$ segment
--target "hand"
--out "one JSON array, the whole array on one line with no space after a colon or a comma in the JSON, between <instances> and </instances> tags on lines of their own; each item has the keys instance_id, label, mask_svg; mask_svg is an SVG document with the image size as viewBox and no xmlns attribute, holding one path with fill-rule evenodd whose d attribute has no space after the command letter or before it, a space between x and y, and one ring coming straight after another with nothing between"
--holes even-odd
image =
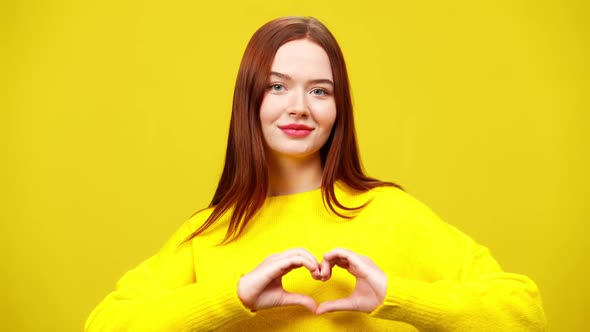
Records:
<instances>
[{"instance_id":1,"label":"hand","mask_svg":"<svg viewBox=\"0 0 590 332\"><path fill-rule=\"evenodd\" d=\"M320 265L321 276L320 279L324 281L330 279L333 266L336 265L345 269L356 278L356 283L354 291L349 297L325 302L321 303L314 312L319 315L327 312L340 311L358 311L370 313L382 304L384 300L387 288L387 278L384 272L368 257L359 255L349 250L338 248L325 254L324 259Z\"/></svg>"},{"instance_id":2,"label":"hand","mask_svg":"<svg viewBox=\"0 0 590 332\"><path fill-rule=\"evenodd\" d=\"M253 270L241 278L238 284L238 296L244 305L254 311L261 309L280 306L295 305L302 305L314 313L317 308L317 303L310 297L306 295L287 292L283 287L282 282L282 277L293 269L304 267L308 269L314 279L319 280L320 276L319 264L315 257L305 249L299 248L285 251L281 253L269 256L259 265Z\"/></svg>"}]
</instances>

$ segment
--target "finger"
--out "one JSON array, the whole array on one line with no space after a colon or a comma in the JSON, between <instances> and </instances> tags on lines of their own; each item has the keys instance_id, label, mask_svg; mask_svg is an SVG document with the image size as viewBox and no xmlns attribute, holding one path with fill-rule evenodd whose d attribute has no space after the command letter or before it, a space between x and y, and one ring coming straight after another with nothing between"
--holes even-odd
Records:
<instances>
[{"instance_id":1,"label":"finger","mask_svg":"<svg viewBox=\"0 0 590 332\"><path fill-rule=\"evenodd\" d=\"M333 265L336 265L340 267L345 269L349 269L350 264L348 260L349 259L338 257L333 261Z\"/></svg>"},{"instance_id":2,"label":"finger","mask_svg":"<svg viewBox=\"0 0 590 332\"><path fill-rule=\"evenodd\" d=\"M313 261L317 261L316 257L304 248L294 248L282 252L276 255L277 258L282 258L294 256L298 255L303 257L307 257L309 259Z\"/></svg>"},{"instance_id":3,"label":"finger","mask_svg":"<svg viewBox=\"0 0 590 332\"><path fill-rule=\"evenodd\" d=\"M365 276L366 271L371 268L367 263L372 261L366 257L349 250L341 248L337 248L325 254L324 255L324 260L328 261L332 266L336 265L349 271L353 275L357 277Z\"/></svg>"},{"instance_id":4,"label":"finger","mask_svg":"<svg viewBox=\"0 0 590 332\"><path fill-rule=\"evenodd\" d=\"M323 281L330 279L333 266L336 265L347 270L351 267L347 257L351 257L355 255L358 256L358 255L351 251L346 249L341 248L337 248L323 255L324 259L320 264L320 270L321 276Z\"/></svg>"},{"instance_id":5,"label":"finger","mask_svg":"<svg viewBox=\"0 0 590 332\"><path fill-rule=\"evenodd\" d=\"M327 260L323 260L320 264L319 271L320 269L320 280L325 281L330 279L332 274L332 269L333 265L328 261Z\"/></svg>"},{"instance_id":6,"label":"finger","mask_svg":"<svg viewBox=\"0 0 590 332\"><path fill-rule=\"evenodd\" d=\"M314 299L306 295L295 293L286 292L281 305L285 306L288 305L299 305L305 307L311 311L311 312L315 312L318 306Z\"/></svg>"},{"instance_id":7,"label":"finger","mask_svg":"<svg viewBox=\"0 0 590 332\"><path fill-rule=\"evenodd\" d=\"M265 261L256 268L241 278L239 284L240 290L239 292L244 295L240 298L248 300L254 294L258 294L266 288L272 281L280 278L294 269L304 266L311 271L315 271L319 276L319 269L317 263L308 260L300 256L293 256L280 260L275 260L274 258L270 261Z\"/></svg>"},{"instance_id":8,"label":"finger","mask_svg":"<svg viewBox=\"0 0 590 332\"><path fill-rule=\"evenodd\" d=\"M315 256L305 249L303 248L294 248L285 251L277 255L277 259L283 259L292 257L299 256L307 260L310 263L305 265L311 273L312 277L315 279L319 279L320 277L319 267L319 263Z\"/></svg>"},{"instance_id":9,"label":"finger","mask_svg":"<svg viewBox=\"0 0 590 332\"><path fill-rule=\"evenodd\" d=\"M303 266L304 267L311 271L317 270L317 265L313 262L303 257L297 256L293 257L285 258L285 259L278 261L274 264L276 268L282 270L286 273L293 269L298 268Z\"/></svg>"},{"instance_id":10,"label":"finger","mask_svg":"<svg viewBox=\"0 0 590 332\"><path fill-rule=\"evenodd\" d=\"M269 279L274 279L282 276L294 269L299 268L303 266L309 270L313 275L319 275L319 271L318 264L306 258L299 256L293 256L277 261L273 262L266 267L267 275Z\"/></svg>"},{"instance_id":11,"label":"finger","mask_svg":"<svg viewBox=\"0 0 590 332\"><path fill-rule=\"evenodd\" d=\"M337 259L338 258L343 258L349 260L355 256L359 256L359 255L347 249L341 248L336 248L323 255L323 258L326 260L333 261Z\"/></svg>"},{"instance_id":12,"label":"finger","mask_svg":"<svg viewBox=\"0 0 590 332\"><path fill-rule=\"evenodd\" d=\"M328 312L341 311L352 311L357 309L354 306L353 301L349 298L342 298L344 299L339 299L325 302L321 303L316 309L315 314L320 315Z\"/></svg>"}]
</instances>

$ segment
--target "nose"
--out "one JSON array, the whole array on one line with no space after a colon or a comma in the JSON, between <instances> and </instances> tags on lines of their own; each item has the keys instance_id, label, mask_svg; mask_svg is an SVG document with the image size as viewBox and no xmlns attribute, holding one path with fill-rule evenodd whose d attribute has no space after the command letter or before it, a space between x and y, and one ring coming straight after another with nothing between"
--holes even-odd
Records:
<instances>
[{"instance_id":1,"label":"nose","mask_svg":"<svg viewBox=\"0 0 590 332\"><path fill-rule=\"evenodd\" d=\"M297 92L292 95L289 106L289 115L297 117L304 117L308 116L310 112L309 109L306 98L306 94L303 92Z\"/></svg>"}]
</instances>

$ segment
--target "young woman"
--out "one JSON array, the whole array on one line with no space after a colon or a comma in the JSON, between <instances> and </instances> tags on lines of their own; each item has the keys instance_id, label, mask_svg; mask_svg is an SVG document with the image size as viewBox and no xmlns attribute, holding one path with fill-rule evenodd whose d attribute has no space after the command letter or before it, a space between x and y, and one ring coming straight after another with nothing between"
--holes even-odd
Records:
<instances>
[{"instance_id":1,"label":"young woman","mask_svg":"<svg viewBox=\"0 0 590 332\"><path fill-rule=\"evenodd\" d=\"M237 78L224 170L210 207L193 215L157 254L123 276L116 288L91 314L86 324L86 331L195 331L199 330L254 331L545 331L546 323L537 287L527 277L503 272L488 250L445 222L394 184L373 179L364 174L358 156L348 78L343 56L337 42L324 25L312 18L287 17L268 22L254 34L246 49Z\"/></svg>"}]
</instances>

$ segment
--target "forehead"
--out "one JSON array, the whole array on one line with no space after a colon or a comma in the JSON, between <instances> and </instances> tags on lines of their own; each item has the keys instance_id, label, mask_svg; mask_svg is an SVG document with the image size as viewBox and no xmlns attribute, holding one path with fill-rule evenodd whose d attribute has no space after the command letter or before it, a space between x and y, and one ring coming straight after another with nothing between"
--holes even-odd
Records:
<instances>
[{"instance_id":1,"label":"forehead","mask_svg":"<svg viewBox=\"0 0 590 332\"><path fill-rule=\"evenodd\" d=\"M323 48L317 44L307 39L301 39L288 42L282 45L277 51L271 67L272 71L277 72L291 76L295 78L306 78L315 79L319 78L326 79L332 79L332 72L329 57Z\"/></svg>"}]
</instances>

